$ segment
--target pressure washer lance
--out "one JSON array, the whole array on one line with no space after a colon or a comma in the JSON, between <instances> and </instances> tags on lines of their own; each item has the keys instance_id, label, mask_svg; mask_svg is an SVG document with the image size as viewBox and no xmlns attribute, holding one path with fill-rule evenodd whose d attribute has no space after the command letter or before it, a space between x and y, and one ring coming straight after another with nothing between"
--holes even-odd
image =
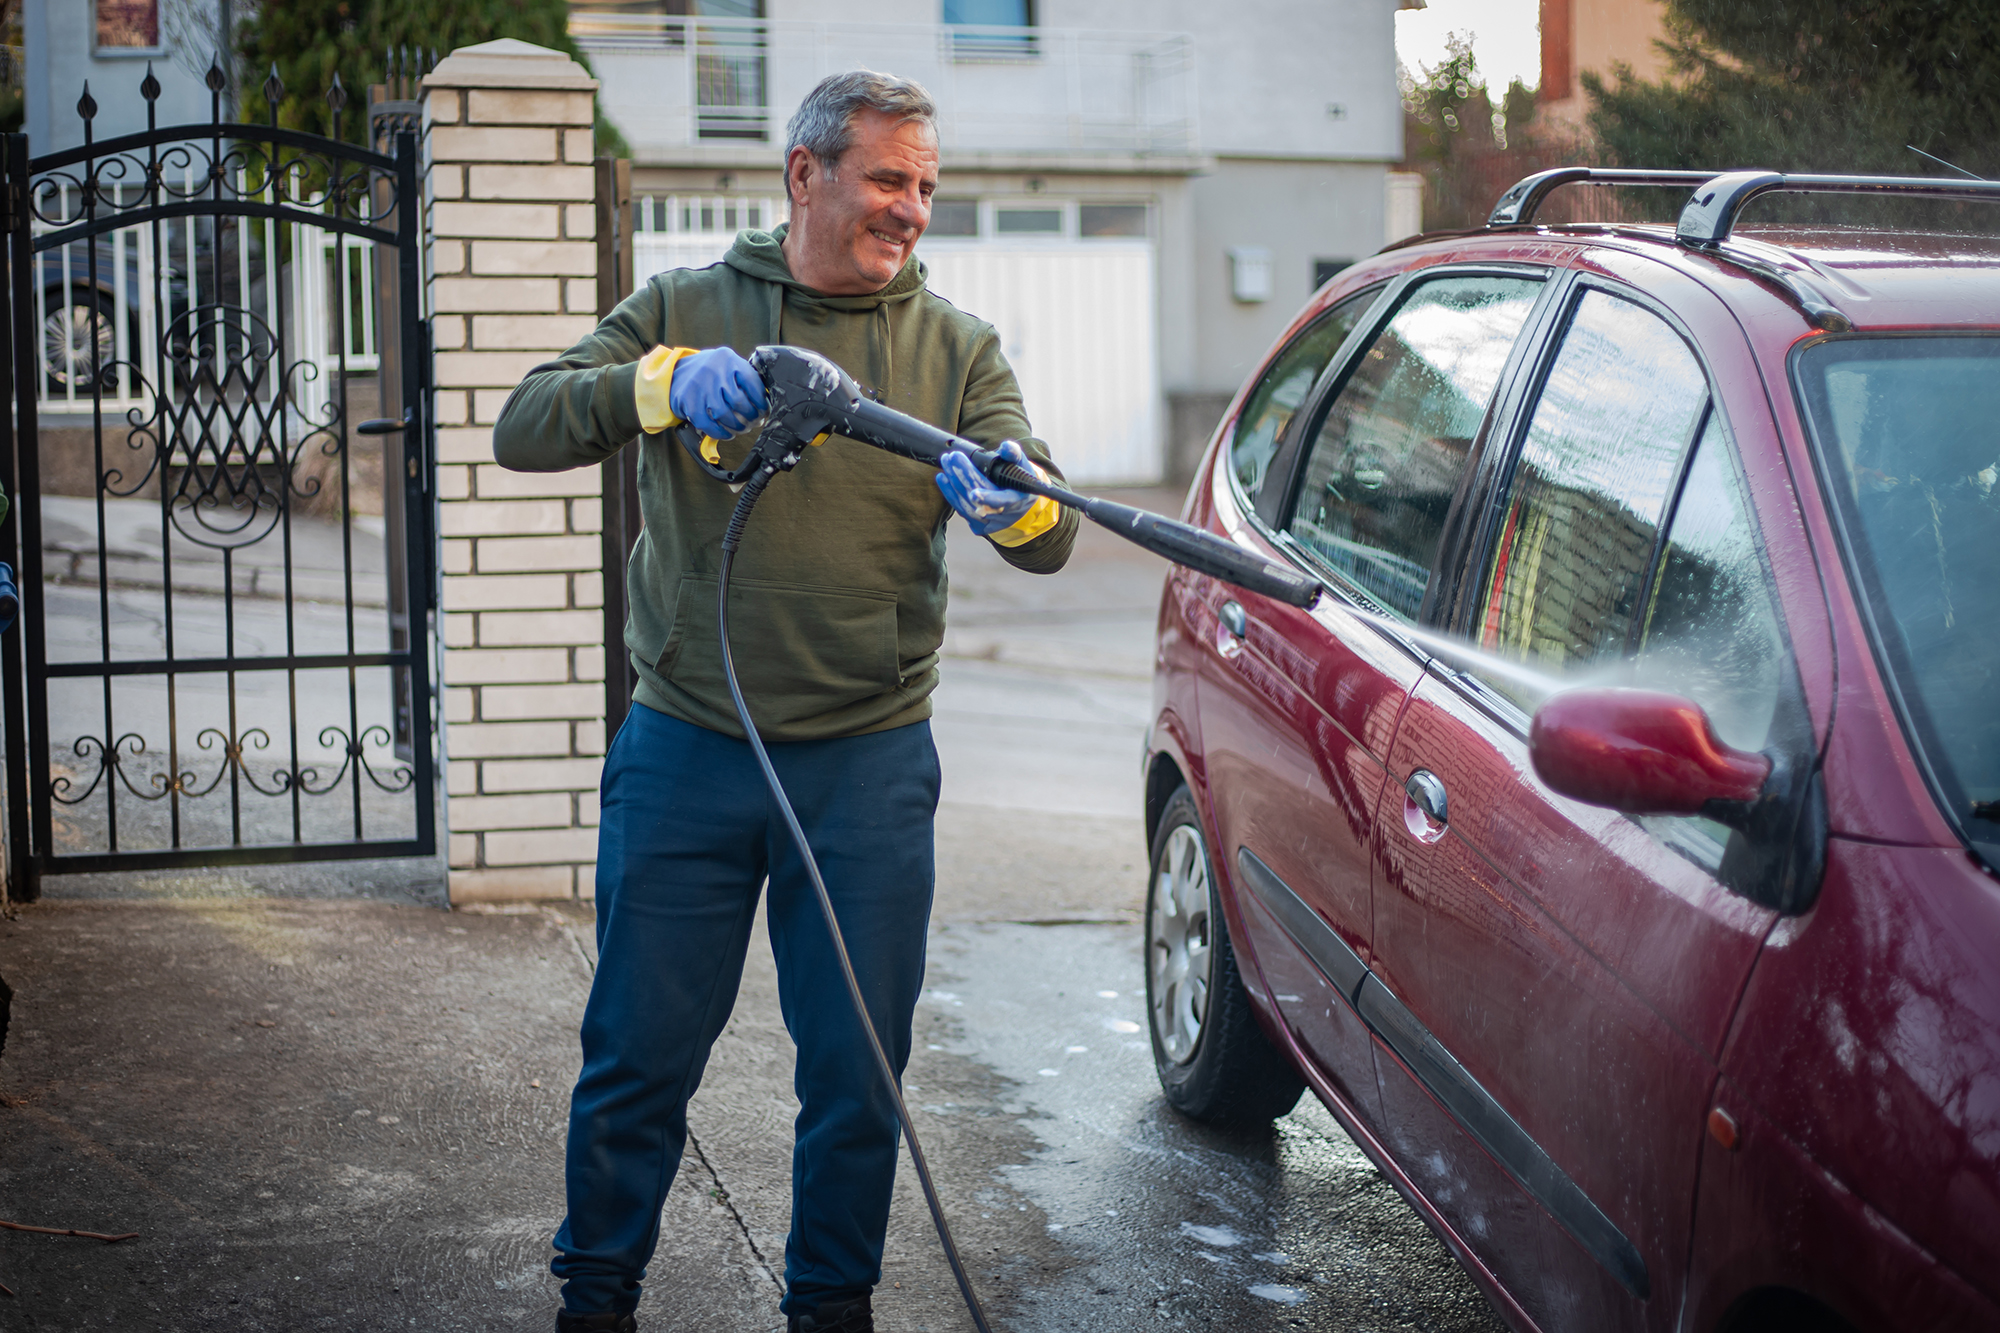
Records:
<instances>
[{"instance_id":1,"label":"pressure washer lance","mask_svg":"<svg viewBox=\"0 0 2000 1333\"><path fill-rule=\"evenodd\" d=\"M873 401L844 371L823 356L790 346L760 346L749 359L764 381L767 403L762 430L744 458L733 467L723 465L717 442L683 424L675 436L706 474L731 486L740 495L723 538L719 579L718 626L726 678L737 716L811 879L854 1010L891 1098L942 1247L978 1333L991 1330L956 1246L892 1066L869 1014L817 860L749 713L730 650L728 623L730 575L752 507L772 478L796 466L806 450L835 434L937 467L948 452L964 453L995 483L1053 499L1156 554L1216 578L1296 606L1309 607L1320 593L1316 582L1256 556L1209 532L1135 508L1077 494L1001 460L996 453Z\"/></svg>"}]
</instances>

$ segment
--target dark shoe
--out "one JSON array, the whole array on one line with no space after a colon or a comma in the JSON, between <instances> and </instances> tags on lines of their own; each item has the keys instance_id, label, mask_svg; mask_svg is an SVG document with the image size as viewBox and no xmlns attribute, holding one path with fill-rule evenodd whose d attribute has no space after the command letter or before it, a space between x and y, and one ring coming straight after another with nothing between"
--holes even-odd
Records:
<instances>
[{"instance_id":1,"label":"dark shoe","mask_svg":"<svg viewBox=\"0 0 2000 1333\"><path fill-rule=\"evenodd\" d=\"M864 1294L855 1298L822 1304L809 1315L790 1315L787 1326L788 1333L874 1333L870 1295Z\"/></svg>"},{"instance_id":2,"label":"dark shoe","mask_svg":"<svg viewBox=\"0 0 2000 1333\"><path fill-rule=\"evenodd\" d=\"M632 1314L601 1313L585 1315L565 1310L558 1312L556 1324L557 1333L637 1333L636 1317Z\"/></svg>"}]
</instances>

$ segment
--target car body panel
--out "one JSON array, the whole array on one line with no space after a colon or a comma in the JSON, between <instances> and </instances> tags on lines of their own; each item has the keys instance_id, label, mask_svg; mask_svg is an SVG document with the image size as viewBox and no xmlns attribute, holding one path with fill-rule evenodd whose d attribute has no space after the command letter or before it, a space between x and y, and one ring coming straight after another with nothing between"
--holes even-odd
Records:
<instances>
[{"instance_id":1,"label":"car body panel","mask_svg":"<svg viewBox=\"0 0 2000 1333\"><path fill-rule=\"evenodd\" d=\"M1695 342L1739 457L1824 775L1827 868L1816 906L1788 920L1729 891L1630 819L1553 794L1532 773L1523 723L1443 663L1401 650L1336 594L1304 613L1177 571L1162 601L1164 698L1194 700L1176 726L1211 834L1226 907L1250 962L1244 972L1266 1030L1518 1327L1715 1329L1747 1295L1775 1287L1800 1292L1863 1328L2000 1327L2000 991L1991 962L2000 940L2000 881L1974 860L1935 806L1872 654L1788 377L1791 353L1825 334L1769 279L1641 228L1607 227L1481 233L1400 247L1349 269L1314 297L1285 338L1355 291L1447 264L1543 263L1635 291ZM1808 278L1863 330L2000 327L2000 242L1773 229L1740 232L1732 246ZM1525 1182L1517 1149L1469 1124L1463 1097L1439 1096L1441 1059L1497 1108L1645 1259L1645 1300L1561 1218L1560 1192ZM1268 355L1210 442L1184 516L1265 555L1311 565L1242 504L1223 465L1234 419ZM1462 562L1536 374L1531 363L1509 370L1478 448L1457 555ZM1365 972L1358 1005L1324 978L1274 882L1308 905ZM1419 766L1439 774L1451 798L1451 822L1436 827L1400 785ZM1739 1128L1731 1151L1704 1124L1716 1106ZM1354 1095L1363 1045L1377 1074L1374 1099ZM1538 315L1524 341L1541 353L1558 321ZM1374 785L1374 810L1356 818L1340 800ZM1236 860L1250 846L1270 875L1255 886ZM1240 638L1222 626L1225 601L1244 609ZM1360 839L1373 866L1364 885L1348 843ZM1296 466L1296 441L1271 467Z\"/></svg>"},{"instance_id":2,"label":"car body panel","mask_svg":"<svg viewBox=\"0 0 2000 1333\"><path fill-rule=\"evenodd\" d=\"M1716 1102L1736 1120L1737 1147L1726 1151L1711 1138L1706 1140L1682 1327L1697 1331L1725 1327L1745 1294L1777 1288L1809 1293L1813 1300L1857 1330L1911 1329L1931 1333L1988 1333L2000 1325L2000 1308L1852 1191L1744 1102L1737 1089L1726 1081L1718 1087Z\"/></svg>"},{"instance_id":3,"label":"car body panel","mask_svg":"<svg viewBox=\"0 0 2000 1333\"><path fill-rule=\"evenodd\" d=\"M1837 838L1830 842L1826 881L1814 910L1775 929L1745 994L1742 1017L1725 1058L1725 1073L1748 1106L1914 1241L2000 1301L2000 1270L1992 1265L1994 1240L2000 1236L2000 1181L1991 1167L2000 1150L2000 994L1993 985L1993 941L2000 938L2000 885L1961 849L1894 847Z\"/></svg>"}]
</instances>

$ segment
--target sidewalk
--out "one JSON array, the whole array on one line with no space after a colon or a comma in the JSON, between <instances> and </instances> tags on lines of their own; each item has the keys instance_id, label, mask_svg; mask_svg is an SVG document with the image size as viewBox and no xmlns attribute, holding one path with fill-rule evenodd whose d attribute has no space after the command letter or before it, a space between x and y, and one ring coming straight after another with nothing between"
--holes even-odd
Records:
<instances>
[{"instance_id":1,"label":"sidewalk","mask_svg":"<svg viewBox=\"0 0 2000 1333\"><path fill-rule=\"evenodd\" d=\"M111 587L159 588L170 556L174 590L220 596L224 588L223 547L190 539L190 531L212 542L229 540L204 531L201 523L184 516L165 525L169 538L163 543L162 505L155 499L106 499L102 527L104 566ZM290 523L291 595L299 602L342 602L351 560L354 605L379 609L387 604L382 518L356 515L344 553L342 525L333 519L295 515ZM95 499L47 494L40 500L45 574L52 584L96 586L98 579L100 529ZM234 593L239 597L281 599L286 595L284 534L275 531L232 552ZM243 536L261 533L273 523L268 510L261 516L219 507L208 515L216 526L250 525Z\"/></svg>"},{"instance_id":2,"label":"sidewalk","mask_svg":"<svg viewBox=\"0 0 2000 1333\"><path fill-rule=\"evenodd\" d=\"M544 1329L557 1300L547 1241L561 1214L564 1122L594 941L587 905L446 914L407 862L47 880L45 901L0 924L0 966L18 996L0 1068L0 1218L142 1236L118 1245L0 1231L0 1279L19 1294L0 1308L7 1329ZM952 629L936 728L947 776L939 827L939 921L1135 920L1143 882L1136 751L1150 689L1150 632L1163 562L1087 524L1072 569L1051 579L1020 575L979 542L954 542ZM775 977L760 926L738 1007L691 1114L693 1140L670 1200L644 1310L649 1333L775 1329L789 1184L791 1046L777 1015ZM1006 1079L956 1053L950 1006L925 1005L909 1082L933 1109L923 1127L959 1241L1000 1317L1027 1276L1063 1267L1039 1214L1000 1181L1035 1150L1030 1111ZM908 1167L901 1173L882 1305L884 1329L961 1329L965 1320ZM1179 497L1142 492L1120 498L1171 508Z\"/></svg>"}]
</instances>

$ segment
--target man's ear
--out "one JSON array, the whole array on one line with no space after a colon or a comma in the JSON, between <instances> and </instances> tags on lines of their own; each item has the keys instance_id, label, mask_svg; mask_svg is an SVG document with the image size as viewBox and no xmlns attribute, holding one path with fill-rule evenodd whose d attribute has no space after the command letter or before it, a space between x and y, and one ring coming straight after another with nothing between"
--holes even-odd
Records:
<instances>
[{"instance_id":1,"label":"man's ear","mask_svg":"<svg viewBox=\"0 0 2000 1333\"><path fill-rule=\"evenodd\" d=\"M786 184L789 200L795 206L800 202L807 187L813 183L817 174L814 169L816 165L814 155L802 146L793 150L786 163Z\"/></svg>"}]
</instances>

